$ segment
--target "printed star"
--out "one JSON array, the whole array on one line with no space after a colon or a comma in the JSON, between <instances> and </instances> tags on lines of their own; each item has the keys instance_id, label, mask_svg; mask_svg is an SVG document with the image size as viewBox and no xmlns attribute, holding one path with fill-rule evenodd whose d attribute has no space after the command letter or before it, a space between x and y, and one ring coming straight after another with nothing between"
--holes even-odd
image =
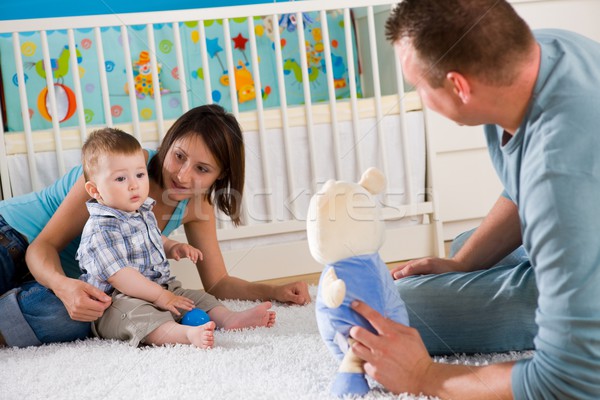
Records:
<instances>
[{"instance_id":1,"label":"printed star","mask_svg":"<svg viewBox=\"0 0 600 400\"><path fill-rule=\"evenodd\" d=\"M211 57L212 58L214 58L217 53L223 50L219 45L218 42L218 38L210 39L206 39L207 50Z\"/></svg>"},{"instance_id":2,"label":"printed star","mask_svg":"<svg viewBox=\"0 0 600 400\"><path fill-rule=\"evenodd\" d=\"M234 43L234 48L236 49L245 50L246 43L250 39L244 38L240 32L235 38L232 38L232 39Z\"/></svg>"}]
</instances>

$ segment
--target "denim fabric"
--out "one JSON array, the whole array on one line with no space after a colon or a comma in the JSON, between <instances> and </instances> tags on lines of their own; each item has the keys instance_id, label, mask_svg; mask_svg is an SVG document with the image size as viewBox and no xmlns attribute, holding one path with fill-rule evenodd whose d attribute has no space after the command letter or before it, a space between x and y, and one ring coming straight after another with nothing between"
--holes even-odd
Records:
<instances>
[{"instance_id":1,"label":"denim fabric","mask_svg":"<svg viewBox=\"0 0 600 400\"><path fill-rule=\"evenodd\" d=\"M67 342L88 337L91 332L91 323L75 321L70 318L66 309L61 301L50 290L34 281L23 284L20 288L13 289L0 298L0 312L2 316L0 320L0 331L4 337L7 345L19 347L36 346L44 343L61 342Z\"/></svg>"},{"instance_id":2,"label":"denim fabric","mask_svg":"<svg viewBox=\"0 0 600 400\"><path fill-rule=\"evenodd\" d=\"M538 330L535 320L538 293L533 269L524 250L521 246L491 269L467 273L449 273L433 275L412 276L395 281L401 296L406 304L411 325L419 331L428 350L433 355L445 355L459 353L478 353L516 351L534 348L533 340ZM452 255L461 248L473 231L469 231L458 236L452 246Z\"/></svg>"},{"instance_id":3,"label":"denim fabric","mask_svg":"<svg viewBox=\"0 0 600 400\"><path fill-rule=\"evenodd\" d=\"M0 296L11 289L15 288L19 283L28 273L24 258L25 252L28 245L27 241L15 230L8 224L0 214Z\"/></svg>"},{"instance_id":4,"label":"denim fabric","mask_svg":"<svg viewBox=\"0 0 600 400\"><path fill-rule=\"evenodd\" d=\"M16 231L0 216L0 230L1 240L4 244L0 246L0 312L0 332L9 346L23 347L39 345L43 343L70 341L87 337L90 333L90 323L75 321L70 318L62 302L48 289L34 281L22 283L23 278L28 272L23 256L28 244L22 236Z\"/></svg>"},{"instance_id":5,"label":"denim fabric","mask_svg":"<svg viewBox=\"0 0 600 400\"><path fill-rule=\"evenodd\" d=\"M17 296L21 290L20 288L15 288L4 294L0 299L0 312L2 316L0 319L0 331L7 345L17 347L37 346L42 344L37 337L34 332L25 319L19 306Z\"/></svg>"},{"instance_id":6,"label":"denim fabric","mask_svg":"<svg viewBox=\"0 0 600 400\"><path fill-rule=\"evenodd\" d=\"M71 319L62 301L50 290L36 282L29 282L21 286L21 291L17 294L18 303L25 319L36 335L42 343L63 342L73 341L79 339L83 339L89 336L91 332L91 324L88 322L75 321Z\"/></svg>"}]
</instances>

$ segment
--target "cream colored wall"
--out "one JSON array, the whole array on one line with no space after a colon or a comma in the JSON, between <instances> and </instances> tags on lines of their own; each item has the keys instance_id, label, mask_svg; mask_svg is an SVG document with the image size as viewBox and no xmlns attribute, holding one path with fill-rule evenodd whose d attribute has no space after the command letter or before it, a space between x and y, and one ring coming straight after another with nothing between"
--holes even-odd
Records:
<instances>
[{"instance_id":1,"label":"cream colored wall","mask_svg":"<svg viewBox=\"0 0 600 400\"><path fill-rule=\"evenodd\" d=\"M427 115L427 126L435 153L434 185L444 229L444 237L447 241L464 230L477 226L502 191L501 185L491 165L481 127L459 127L454 123L430 111ZM600 25L597 20L600 15L600 0L571 0L553 1L513 0L512 2L518 12L530 25L532 29L545 28L560 28L576 31L600 42Z\"/></svg>"}]
</instances>

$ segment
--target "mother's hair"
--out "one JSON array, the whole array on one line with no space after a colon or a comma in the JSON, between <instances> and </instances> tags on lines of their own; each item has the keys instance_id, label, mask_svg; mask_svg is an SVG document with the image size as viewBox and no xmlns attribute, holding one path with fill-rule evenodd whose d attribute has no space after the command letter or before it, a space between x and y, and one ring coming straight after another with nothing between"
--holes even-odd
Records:
<instances>
[{"instance_id":1,"label":"mother's hair","mask_svg":"<svg viewBox=\"0 0 600 400\"><path fill-rule=\"evenodd\" d=\"M149 163L149 173L163 186L163 165L169 150L175 142L184 138L197 136L201 137L221 169L221 174L205 194L206 199L231 218L234 225L240 225L241 200L243 192L245 172L245 163L244 146L241 128L235 117L220 106L215 104L208 104L191 109L177 119L167 132L159 148L156 156Z\"/></svg>"}]
</instances>

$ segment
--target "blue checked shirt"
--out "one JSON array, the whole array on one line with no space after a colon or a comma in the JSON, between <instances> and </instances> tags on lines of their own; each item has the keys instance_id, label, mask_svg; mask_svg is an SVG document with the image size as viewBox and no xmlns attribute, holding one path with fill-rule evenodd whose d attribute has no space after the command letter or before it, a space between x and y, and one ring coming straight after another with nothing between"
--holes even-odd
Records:
<instances>
[{"instance_id":1,"label":"blue checked shirt","mask_svg":"<svg viewBox=\"0 0 600 400\"><path fill-rule=\"evenodd\" d=\"M161 234L154 215L151 210L156 201L148 198L137 212L130 213L117 210L103 205L92 199L86 203L90 216L84 228L77 256L82 273L80 279L97 287L108 294L112 292L114 288L108 283L107 279L121 269L127 267L132 267L149 279L159 284L166 284L170 279L170 268L164 250Z\"/></svg>"}]
</instances>

